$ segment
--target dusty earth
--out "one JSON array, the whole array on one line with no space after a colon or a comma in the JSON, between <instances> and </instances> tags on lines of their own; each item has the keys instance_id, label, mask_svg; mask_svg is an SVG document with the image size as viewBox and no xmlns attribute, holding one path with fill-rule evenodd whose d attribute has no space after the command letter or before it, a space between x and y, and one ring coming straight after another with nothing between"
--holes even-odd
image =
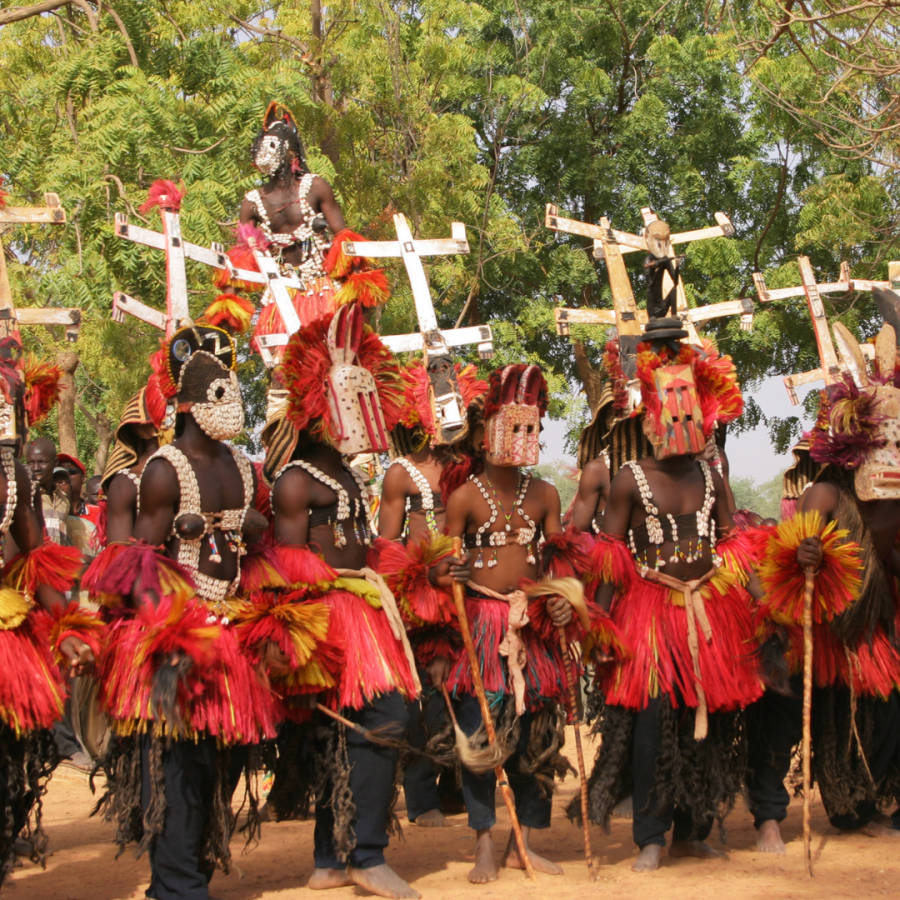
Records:
<instances>
[{"instance_id":1,"label":"dusty earth","mask_svg":"<svg viewBox=\"0 0 900 900\"><path fill-rule=\"evenodd\" d=\"M578 900L649 892L666 900L755 900L765 898L870 898L900 895L900 841L841 835L830 826L818 799L813 803L813 880L806 876L802 859L801 806L795 801L782 831L788 848L785 858L757 853L752 820L742 803L727 821L727 861L670 860L664 857L659 871L638 876L629 869L637 851L631 840L631 820L614 818L610 836L593 827L590 836L599 870L599 881L589 884L580 832L565 819L562 809L579 786L572 778L560 787L554 802L553 826L533 840L536 851L565 866L564 876L539 876L533 885L520 871L503 870L498 882L480 887L469 886L465 876L472 864L474 843L463 814L451 817L451 828L426 829L408 825L401 795L399 810L405 839L392 841L387 861L429 900L460 900L465 896L507 900ZM116 861L110 826L88 816L93 802L84 776L70 769L61 769L54 775L45 804L45 820L53 852L44 871L27 861L6 881L4 900L140 900L150 879L147 859L135 860L129 851ZM265 824L262 842L247 854L234 842L236 869L227 877L218 872L211 885L213 896L228 900L282 900L311 894L304 888L312 870L312 821ZM498 793L498 826L494 839L499 848L506 835L507 816ZM346 900L367 895L354 887L328 891L328 900Z\"/></svg>"}]
</instances>

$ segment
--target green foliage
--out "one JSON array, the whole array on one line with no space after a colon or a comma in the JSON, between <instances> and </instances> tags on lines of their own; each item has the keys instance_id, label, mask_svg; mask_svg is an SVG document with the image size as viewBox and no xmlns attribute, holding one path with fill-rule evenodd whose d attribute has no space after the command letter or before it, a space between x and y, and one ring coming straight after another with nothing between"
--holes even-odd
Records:
<instances>
[{"instance_id":1,"label":"green foliage","mask_svg":"<svg viewBox=\"0 0 900 900\"><path fill-rule=\"evenodd\" d=\"M764 518L773 518L780 521L781 509L782 483L784 473L783 470L771 479L759 485L752 477L736 477L729 480L734 495L737 509L750 509Z\"/></svg>"},{"instance_id":2,"label":"green foliage","mask_svg":"<svg viewBox=\"0 0 900 900\"><path fill-rule=\"evenodd\" d=\"M839 114L862 96L862 70L845 91L838 79L843 52L812 26L791 33L813 45L808 58L780 38L765 46L780 4L725 3L716 21L707 2L634 0L578 5L541 0L338 0L324 8L317 2L237 0L117 0L121 29L106 5L99 7L96 33L79 5L0 29L0 168L14 203L37 205L45 191L58 192L69 217L65 228L23 227L12 233L11 280L19 305L79 306L85 311L76 388L86 408L114 418L149 373L145 361L159 337L147 326L109 321L111 294L120 289L161 310L166 302L162 254L114 237L115 214L158 229L158 216L136 210L156 177L184 181L183 232L194 243L229 242L242 194L258 183L246 154L267 103L276 98L294 110L305 136L310 165L334 185L349 225L369 238L393 238L392 212L403 211L421 237L447 237L451 220L466 223L472 253L429 261L428 269L441 326L489 321L495 328L496 363L527 360L544 364L553 393L551 415L571 423L570 443L589 414L581 390L607 339L601 329L572 329L586 353L577 365L570 341L554 334L553 306L609 306L606 266L592 257L587 240L543 228L545 203L587 222L607 214L618 229L638 230L643 206L651 206L678 231L711 224L718 209L732 217L737 236L687 245L684 270L692 305L753 296L752 272L760 269L771 287L797 283L796 255L808 254L821 279L836 279L841 260L850 261L858 277L884 277L898 234L893 168L836 149ZM750 392L764 377L816 368L819 359L804 300L758 307L753 332L742 332L736 319L714 320L708 331L733 358ZM405 333L416 327L409 287L400 263L391 263L394 298L380 316L382 333ZM875 332L876 318L868 295L826 295L826 311L866 337ZM247 359L240 370L250 403L249 422L257 435L264 409L264 379L257 361ZM800 419L775 420L750 402L743 425L766 423L779 450L798 435ZM214 295L205 266L188 263L192 311L199 314ZM811 118L825 91L833 87L827 132ZM42 330L26 334L28 345L53 353L62 347ZM640 253L626 257L639 303L644 293ZM872 80L867 102L888 105L890 92ZM90 427L79 412L76 426L88 457L92 452ZM889 25L876 16L874 37L880 40Z\"/></svg>"},{"instance_id":3,"label":"green foliage","mask_svg":"<svg viewBox=\"0 0 900 900\"><path fill-rule=\"evenodd\" d=\"M577 473L572 466L561 460L554 461L540 464L532 469L533 474L537 477L554 485L559 493L561 502L561 509L564 514L571 505L577 492Z\"/></svg>"}]
</instances>

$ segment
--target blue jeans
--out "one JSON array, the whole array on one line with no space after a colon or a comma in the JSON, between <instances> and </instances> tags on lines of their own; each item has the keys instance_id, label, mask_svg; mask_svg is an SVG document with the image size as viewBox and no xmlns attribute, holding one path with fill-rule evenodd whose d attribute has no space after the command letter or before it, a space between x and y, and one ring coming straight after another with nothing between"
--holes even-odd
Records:
<instances>
[{"instance_id":1,"label":"blue jeans","mask_svg":"<svg viewBox=\"0 0 900 900\"><path fill-rule=\"evenodd\" d=\"M540 829L549 827L551 816L551 798L544 796L534 775L525 775L518 772L520 762L526 751L531 730L532 716L527 712L522 716L520 736L515 750L504 766L514 796L517 816L521 825L531 828ZM469 827L476 830L489 829L496 823L495 806L496 778L493 772L478 776L463 767L462 772L463 795L467 810ZM454 704L459 725L469 737L475 733L483 721L477 697L467 694L460 694Z\"/></svg>"}]
</instances>

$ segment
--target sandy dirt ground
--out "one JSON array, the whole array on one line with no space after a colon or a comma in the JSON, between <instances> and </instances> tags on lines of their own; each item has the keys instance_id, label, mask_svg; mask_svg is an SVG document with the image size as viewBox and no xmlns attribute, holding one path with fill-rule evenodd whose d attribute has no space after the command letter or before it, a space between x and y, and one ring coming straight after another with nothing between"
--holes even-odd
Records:
<instances>
[{"instance_id":1,"label":"sandy dirt ground","mask_svg":"<svg viewBox=\"0 0 900 900\"><path fill-rule=\"evenodd\" d=\"M753 822L742 802L726 822L728 860L664 859L657 873L638 875L629 869L636 854L629 819L613 819L610 836L592 827L591 838L600 876L596 883L588 882L580 830L569 824L562 810L578 788L578 779L568 779L555 796L552 828L535 836L533 849L565 867L563 876L538 875L534 884L518 871L502 870L498 882L476 888L465 879L473 860L473 840L463 815L451 816L452 828L428 829L408 825L401 795L398 811L403 827L403 840L394 839L387 853L388 862L429 900L454 900L477 896L500 900L573 900L637 894L674 900L762 900L766 898L871 898L900 895L900 840L879 840L837 833L829 824L818 798L813 806L813 880L806 876L802 860L801 805L795 800L783 829L788 855L777 858L756 852ZM92 800L85 777L70 769L61 769L54 775L45 804L45 820L53 852L44 871L28 861L9 878L3 892L4 900L140 900L149 881L149 866L146 857L136 861L128 850L116 861L111 827L89 816ZM237 838L233 844L236 867L228 876L217 873L211 885L212 895L223 900L283 900L310 894L305 886L312 871L312 821L265 824L261 844L243 854ZM499 850L507 834L508 818L498 793L498 825L494 838ZM334 900L367 896L357 888L340 888L327 893ZM719 845L715 831L711 843Z\"/></svg>"}]
</instances>

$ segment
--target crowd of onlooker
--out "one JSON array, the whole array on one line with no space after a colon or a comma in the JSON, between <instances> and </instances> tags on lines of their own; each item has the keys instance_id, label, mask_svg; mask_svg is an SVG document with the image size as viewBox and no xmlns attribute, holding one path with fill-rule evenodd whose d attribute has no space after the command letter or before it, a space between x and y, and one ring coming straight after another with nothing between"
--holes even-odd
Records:
<instances>
[{"instance_id":1,"label":"crowd of onlooker","mask_svg":"<svg viewBox=\"0 0 900 900\"><path fill-rule=\"evenodd\" d=\"M50 540L60 544L75 546L86 557L93 556L96 551L91 548L91 537L99 519L100 509L98 502L101 479L100 475L87 478L84 464L75 456L59 453L53 441L48 438L39 438L26 445L25 462L41 500L44 523Z\"/></svg>"},{"instance_id":2,"label":"crowd of onlooker","mask_svg":"<svg viewBox=\"0 0 900 900\"><path fill-rule=\"evenodd\" d=\"M24 462L30 473L35 493L35 508L42 515L48 538L58 544L76 547L85 559L85 567L98 550L91 539L97 526L100 514L99 497L101 476L87 477L86 466L75 456L57 452L57 447L50 438L37 438L26 445ZM63 718L55 726L55 740L62 763L87 772L92 766L92 755L85 746L85 729L82 715L93 715L89 699L86 707L78 698L93 685L91 679L73 679ZM73 721L73 698L75 698L75 721ZM75 598L80 597L76 585ZM88 603L83 596L80 601Z\"/></svg>"}]
</instances>

